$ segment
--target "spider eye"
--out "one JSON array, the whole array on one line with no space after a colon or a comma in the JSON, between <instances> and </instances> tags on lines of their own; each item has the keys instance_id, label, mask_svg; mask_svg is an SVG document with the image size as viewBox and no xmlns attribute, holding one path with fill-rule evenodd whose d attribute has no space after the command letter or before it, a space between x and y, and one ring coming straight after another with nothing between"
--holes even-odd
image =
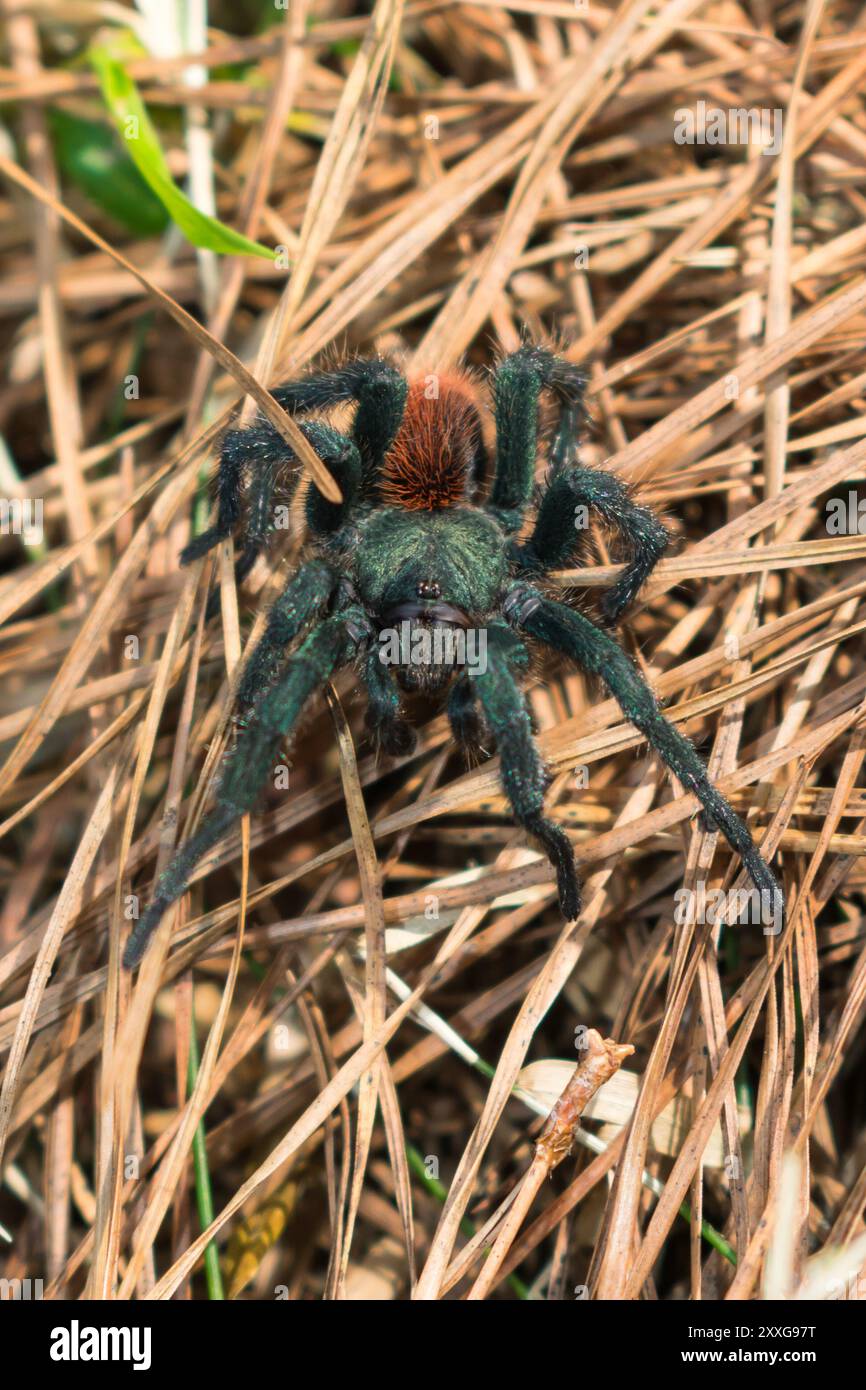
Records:
<instances>
[{"instance_id":1,"label":"spider eye","mask_svg":"<svg viewBox=\"0 0 866 1390\"><path fill-rule=\"evenodd\" d=\"M422 580L416 585L416 596L420 599L439 599L441 596L441 586L438 582Z\"/></svg>"}]
</instances>

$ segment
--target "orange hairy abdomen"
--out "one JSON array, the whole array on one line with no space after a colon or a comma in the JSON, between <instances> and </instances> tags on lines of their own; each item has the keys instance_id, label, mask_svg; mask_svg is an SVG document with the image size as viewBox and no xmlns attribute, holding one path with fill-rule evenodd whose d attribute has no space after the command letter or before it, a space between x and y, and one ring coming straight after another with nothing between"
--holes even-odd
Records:
<instances>
[{"instance_id":1,"label":"orange hairy abdomen","mask_svg":"<svg viewBox=\"0 0 866 1390\"><path fill-rule=\"evenodd\" d=\"M402 423L385 461L381 489L382 500L386 505L411 510L435 510L453 506L465 499L481 435L480 417L473 384L467 377L454 372L411 379Z\"/></svg>"}]
</instances>

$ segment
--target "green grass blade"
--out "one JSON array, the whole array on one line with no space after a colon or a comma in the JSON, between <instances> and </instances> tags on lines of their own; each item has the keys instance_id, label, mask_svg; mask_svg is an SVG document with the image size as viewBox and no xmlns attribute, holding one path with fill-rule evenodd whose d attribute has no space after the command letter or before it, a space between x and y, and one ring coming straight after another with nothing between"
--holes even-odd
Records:
<instances>
[{"instance_id":1,"label":"green grass blade","mask_svg":"<svg viewBox=\"0 0 866 1390\"><path fill-rule=\"evenodd\" d=\"M99 80L104 99L126 143L131 159L150 188L163 204L172 220L194 246L223 254L248 255L274 259L276 252L246 237L196 208L173 181L156 130L151 121L135 83L119 60L105 47L96 46L90 49L89 58Z\"/></svg>"},{"instance_id":2,"label":"green grass blade","mask_svg":"<svg viewBox=\"0 0 866 1390\"><path fill-rule=\"evenodd\" d=\"M144 180L127 152L119 147L116 133L105 125L59 109L51 112L49 117L57 159L61 169L94 204L130 231L140 236L155 236L163 232L170 221L167 210Z\"/></svg>"},{"instance_id":3,"label":"green grass blade","mask_svg":"<svg viewBox=\"0 0 866 1390\"><path fill-rule=\"evenodd\" d=\"M197 1208L202 1231L206 1230L212 1222L215 1214L207 1153L206 1133L203 1120L196 1127L193 1142L193 1162ZM210 1241L205 1249L204 1266L209 1299L213 1301L222 1301L225 1296L219 1260L218 1248L215 1241ZM188 1085L190 1094L194 1088L198 1074L199 1064L198 1042L195 1030L195 1017L193 1009L190 1032L190 1046L188 1062Z\"/></svg>"}]
</instances>

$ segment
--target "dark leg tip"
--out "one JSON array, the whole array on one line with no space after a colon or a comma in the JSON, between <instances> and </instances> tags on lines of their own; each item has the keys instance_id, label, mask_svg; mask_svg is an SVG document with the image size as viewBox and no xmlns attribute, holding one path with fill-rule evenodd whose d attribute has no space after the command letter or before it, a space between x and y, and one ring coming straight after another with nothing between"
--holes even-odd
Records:
<instances>
[{"instance_id":1,"label":"dark leg tip","mask_svg":"<svg viewBox=\"0 0 866 1390\"><path fill-rule=\"evenodd\" d=\"M388 756L398 757L407 756L412 753L416 745L417 738L415 730L404 720L398 719L376 722L368 718L368 728L371 736Z\"/></svg>"},{"instance_id":2,"label":"dark leg tip","mask_svg":"<svg viewBox=\"0 0 866 1390\"><path fill-rule=\"evenodd\" d=\"M471 710L452 719L452 727L455 737L460 744L472 748L477 746L482 742L485 732L483 723L476 711Z\"/></svg>"},{"instance_id":3,"label":"dark leg tip","mask_svg":"<svg viewBox=\"0 0 866 1390\"><path fill-rule=\"evenodd\" d=\"M152 937L166 909L170 904L157 898L151 904L141 919L134 928L123 953L122 962L124 969L131 971L139 965L150 943Z\"/></svg>"},{"instance_id":4,"label":"dark leg tip","mask_svg":"<svg viewBox=\"0 0 866 1390\"><path fill-rule=\"evenodd\" d=\"M186 566L210 552L224 537L215 528L211 528L188 543L180 553L180 566Z\"/></svg>"},{"instance_id":5,"label":"dark leg tip","mask_svg":"<svg viewBox=\"0 0 866 1390\"><path fill-rule=\"evenodd\" d=\"M210 593L207 602L205 616L205 621L210 622L220 613L221 607L221 593L219 585Z\"/></svg>"},{"instance_id":6,"label":"dark leg tip","mask_svg":"<svg viewBox=\"0 0 866 1390\"><path fill-rule=\"evenodd\" d=\"M599 605L602 625L606 628L614 628L619 625L623 615L630 606L635 596L632 592L625 593L614 587L606 592L601 599Z\"/></svg>"},{"instance_id":7,"label":"dark leg tip","mask_svg":"<svg viewBox=\"0 0 866 1390\"><path fill-rule=\"evenodd\" d=\"M579 917L582 906L582 902L580 889L575 872L559 869L557 875L558 893L560 908L565 921L574 921Z\"/></svg>"},{"instance_id":8,"label":"dark leg tip","mask_svg":"<svg viewBox=\"0 0 866 1390\"><path fill-rule=\"evenodd\" d=\"M744 862L747 872L760 896L760 919L765 929L772 927L772 934L777 935L783 930L786 920L786 910L784 893L775 875L761 855L757 851Z\"/></svg>"},{"instance_id":9,"label":"dark leg tip","mask_svg":"<svg viewBox=\"0 0 866 1390\"><path fill-rule=\"evenodd\" d=\"M539 817L525 822L525 828L540 842L556 872L558 895L561 910L565 921L573 921L579 916L582 906L580 889L572 846L564 831L546 819Z\"/></svg>"}]
</instances>

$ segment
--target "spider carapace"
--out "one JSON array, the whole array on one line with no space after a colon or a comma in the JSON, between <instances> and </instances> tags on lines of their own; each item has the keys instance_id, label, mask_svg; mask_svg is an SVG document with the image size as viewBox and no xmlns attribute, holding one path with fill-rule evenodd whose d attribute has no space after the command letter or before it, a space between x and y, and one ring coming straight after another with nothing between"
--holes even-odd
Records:
<instances>
[{"instance_id":1,"label":"spider carapace","mask_svg":"<svg viewBox=\"0 0 866 1390\"><path fill-rule=\"evenodd\" d=\"M311 486L305 499L310 549L269 612L266 628L242 675L237 697L246 710L245 726L222 772L213 810L160 876L153 900L127 942L123 963L136 966L165 910L183 893L198 862L255 803L278 754L309 700L339 668L352 665L367 691L367 726L386 753L410 753L414 739L403 696L412 691L444 701L457 742L496 741L503 787L515 820L543 849L555 870L561 910L568 921L580 912L580 893L571 841L543 809L547 775L533 737L523 689L531 645L552 649L601 682L667 766L702 805L708 824L722 832L777 915L782 912L782 891L744 823L713 784L694 746L664 717L648 684L610 633L669 544L669 533L652 511L636 503L616 475L578 465L584 377L574 365L541 347L525 346L502 360L492 378L495 448L490 484L477 387L460 373L408 380L383 359L358 360L277 388L273 394L286 411L309 416L348 402L354 406L348 435L321 419L305 419L300 427L339 485L343 500L333 503ZM299 470L285 442L269 423L225 433L218 472L216 524L186 547L180 562L190 563L233 534L243 543L237 563L238 582L248 573L272 531L275 499L296 483ZM576 517L593 514L622 541L627 562L601 601L601 624L548 595L547 573L570 563L579 539ZM559 406L544 484L536 490L539 403L545 390Z\"/></svg>"}]
</instances>

